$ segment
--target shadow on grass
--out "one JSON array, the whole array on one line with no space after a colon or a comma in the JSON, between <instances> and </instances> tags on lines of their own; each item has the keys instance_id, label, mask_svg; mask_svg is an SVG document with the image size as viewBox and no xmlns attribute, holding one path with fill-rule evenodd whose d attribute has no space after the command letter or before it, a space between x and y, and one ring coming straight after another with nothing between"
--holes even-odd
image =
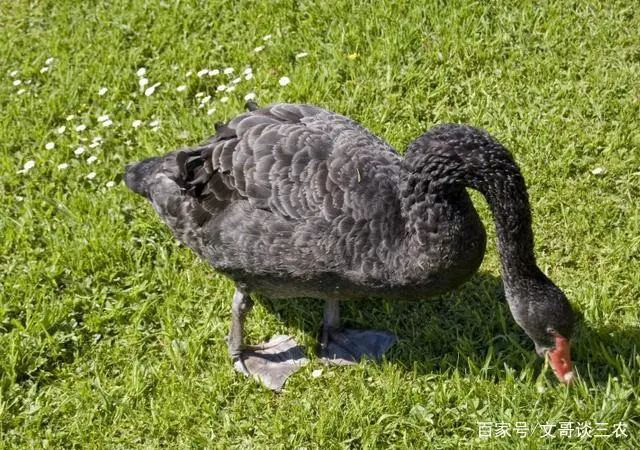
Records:
<instances>
[{"instance_id":1,"label":"shadow on grass","mask_svg":"<svg viewBox=\"0 0 640 450\"><path fill-rule=\"evenodd\" d=\"M374 300L347 302L341 304L342 325L346 327L387 330L395 333L400 340L389 353L388 360L418 374L437 373L455 370L468 375L480 375L497 381L504 378L505 365L518 372L530 366L534 367L537 375L543 367L543 360L535 354L532 342L514 322L505 299L500 278L486 273L479 273L461 287L444 295L417 301L390 301ZM620 329L594 329L584 322L577 310L577 323L573 341L573 361L581 377L589 383L604 384L612 377L638 378L638 353L637 344L640 340L640 328ZM295 327L312 336L318 336L321 325L324 302L313 299L301 299L290 301L273 301L264 299L260 302L289 326Z\"/></svg>"}]
</instances>

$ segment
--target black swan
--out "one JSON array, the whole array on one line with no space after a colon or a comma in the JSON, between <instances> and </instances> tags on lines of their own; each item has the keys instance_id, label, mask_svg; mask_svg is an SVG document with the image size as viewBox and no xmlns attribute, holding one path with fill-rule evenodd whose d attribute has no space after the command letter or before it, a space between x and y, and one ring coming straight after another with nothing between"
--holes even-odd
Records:
<instances>
[{"instance_id":1,"label":"black swan","mask_svg":"<svg viewBox=\"0 0 640 450\"><path fill-rule=\"evenodd\" d=\"M568 385L574 377L569 345L574 320L573 311L563 292L536 266L530 208L524 179L509 151L485 131L465 125L448 124L435 127L411 142L403 158L389 145L349 118L310 105L276 104L262 109L250 102L249 110L225 124L216 124L216 134L200 147L177 151L127 166L125 181L129 189L148 198L175 236L236 283L228 348L236 369L246 375L255 375L271 389L280 390L289 375L307 360L292 339L282 335L262 346L246 346L243 340L243 323L252 305L250 294L256 291L272 298L314 297L326 301L320 349L323 357L329 361L346 364L364 357L378 358L395 342L395 336L387 332L340 329L338 300L374 298L422 298L442 293L463 283L478 269L485 251L486 233L465 188L477 189L486 197L495 221L506 298L515 321L533 341L540 357L547 353L556 376Z\"/></svg>"}]
</instances>

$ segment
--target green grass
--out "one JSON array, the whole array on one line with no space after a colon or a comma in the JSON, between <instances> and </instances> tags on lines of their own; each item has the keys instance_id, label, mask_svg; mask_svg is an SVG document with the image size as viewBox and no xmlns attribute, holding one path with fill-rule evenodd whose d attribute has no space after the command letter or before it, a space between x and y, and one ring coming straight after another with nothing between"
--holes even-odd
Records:
<instances>
[{"instance_id":1,"label":"green grass","mask_svg":"<svg viewBox=\"0 0 640 450\"><path fill-rule=\"evenodd\" d=\"M0 3L0 198L0 447L13 448L407 448L640 448L640 127L640 11L634 1L604 2L357 2L337 1L89 2L20 0ZM118 183L124 164L198 142L212 132L212 124L240 112L249 91L262 104L280 101L314 103L353 117L400 149L432 125L446 121L467 122L489 129L513 151L529 184L539 264L565 291L581 317L574 341L575 363L581 379L569 390L554 380L500 298L499 266L490 214L481 196L473 195L490 233L489 251L479 274L458 290L429 301L346 305L343 315L350 324L393 330L401 339L386 363L324 369L320 378L310 376L321 365L316 359L290 379L282 395L275 394L233 372L224 340L229 324L232 284L174 241L146 202ZM323 308L319 301L277 302L260 301L248 321L249 340L256 342L278 333L292 333L311 355ZM560 422L625 425L628 437L560 437ZM505 422L512 428L510 437L480 437L480 422ZM249 65L255 75L228 94L216 91L216 86L238 76ZM136 70L145 66L150 84L162 83L150 97L140 92ZM198 78L199 69L235 67L235 74ZM536 428L522 439L513 431L517 421ZM543 438L539 424L555 424L555 439ZM114 124L105 128L96 118L106 114ZM202 109L197 92L213 97ZM25 173L18 173L29 160L36 165ZM292 82L283 88L277 81L284 75ZM51 56L50 70L40 73ZM90 148L96 135L104 139Z\"/></svg>"}]
</instances>

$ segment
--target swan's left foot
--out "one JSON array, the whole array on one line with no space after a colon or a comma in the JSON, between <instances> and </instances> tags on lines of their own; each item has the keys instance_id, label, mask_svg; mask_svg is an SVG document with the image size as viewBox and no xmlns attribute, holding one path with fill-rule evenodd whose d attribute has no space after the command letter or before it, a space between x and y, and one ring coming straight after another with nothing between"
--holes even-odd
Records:
<instances>
[{"instance_id":1,"label":"swan's left foot","mask_svg":"<svg viewBox=\"0 0 640 450\"><path fill-rule=\"evenodd\" d=\"M331 365L346 365L355 364L364 359L378 361L393 345L397 340L396 336L389 332L373 330L346 329L339 327L339 306L337 301L327 301L323 324L319 355L324 362Z\"/></svg>"},{"instance_id":2,"label":"swan's left foot","mask_svg":"<svg viewBox=\"0 0 640 450\"><path fill-rule=\"evenodd\" d=\"M233 361L234 367L237 371L247 376L253 376L257 378L269 389L280 392L289 377L308 362L302 350L290 336L275 336L268 343L252 346L244 346L243 331L245 317L252 307L252 302L249 296L241 286L237 286L233 301L231 329L228 342L230 355Z\"/></svg>"}]
</instances>

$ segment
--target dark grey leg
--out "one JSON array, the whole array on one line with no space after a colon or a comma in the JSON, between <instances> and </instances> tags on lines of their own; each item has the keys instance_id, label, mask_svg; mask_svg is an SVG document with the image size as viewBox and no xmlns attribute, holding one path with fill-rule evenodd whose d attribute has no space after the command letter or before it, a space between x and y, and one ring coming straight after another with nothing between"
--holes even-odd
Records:
<instances>
[{"instance_id":1,"label":"dark grey leg","mask_svg":"<svg viewBox=\"0 0 640 450\"><path fill-rule=\"evenodd\" d=\"M347 329L340 328L339 302L335 300L328 300L325 308L319 355L326 363L333 365L345 365L354 364L363 359L379 360L398 339L393 334L383 331Z\"/></svg>"},{"instance_id":2,"label":"dark grey leg","mask_svg":"<svg viewBox=\"0 0 640 450\"><path fill-rule=\"evenodd\" d=\"M328 348L330 339L330 335L331 331L338 329L340 325L340 321L339 304L337 300L327 300L323 318L323 324L321 342L321 347L324 351Z\"/></svg>"},{"instance_id":3,"label":"dark grey leg","mask_svg":"<svg viewBox=\"0 0 640 450\"><path fill-rule=\"evenodd\" d=\"M247 313L253 308L253 302L248 294L240 286L236 286L236 290L233 298L231 324L228 342L229 352L236 370L248 376L250 375L246 367L242 358L242 352L244 349L244 324Z\"/></svg>"},{"instance_id":4,"label":"dark grey leg","mask_svg":"<svg viewBox=\"0 0 640 450\"><path fill-rule=\"evenodd\" d=\"M233 300L231 326L228 340L229 352L236 370L247 376L255 376L266 386L275 391L281 391L288 377L308 362L302 350L290 336L274 336L269 342L255 346L247 346L244 342L244 322L247 314L254 304L244 286L237 284Z\"/></svg>"}]
</instances>

